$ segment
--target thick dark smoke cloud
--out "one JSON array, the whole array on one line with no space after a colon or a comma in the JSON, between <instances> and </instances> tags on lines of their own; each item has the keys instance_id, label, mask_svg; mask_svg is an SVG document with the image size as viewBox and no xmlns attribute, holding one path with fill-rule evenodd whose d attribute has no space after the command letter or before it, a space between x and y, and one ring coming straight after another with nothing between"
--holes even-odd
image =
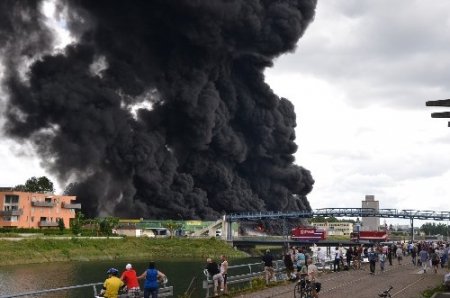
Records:
<instances>
[{"instance_id":1,"label":"thick dark smoke cloud","mask_svg":"<svg viewBox=\"0 0 450 298\"><path fill-rule=\"evenodd\" d=\"M12 1L1 1L0 41L6 70L3 85L8 94L5 131L11 137L32 142L49 170L63 182L72 181L71 192L77 195L87 216L106 215L153 218L213 218L223 213L268 210L310 210L306 195L312 190L313 180L308 170L294 164L296 118L293 105L286 99L277 97L264 81L264 71L279 54L294 50L297 42L314 16L316 0L245 0L237 1L155 0L151 1L71 0L57 3L62 19L77 40L60 53L52 53L52 36L44 23L39 1ZM138 104L147 104L133 115L131 109ZM20 73L25 64L27 72Z\"/></svg>"}]
</instances>

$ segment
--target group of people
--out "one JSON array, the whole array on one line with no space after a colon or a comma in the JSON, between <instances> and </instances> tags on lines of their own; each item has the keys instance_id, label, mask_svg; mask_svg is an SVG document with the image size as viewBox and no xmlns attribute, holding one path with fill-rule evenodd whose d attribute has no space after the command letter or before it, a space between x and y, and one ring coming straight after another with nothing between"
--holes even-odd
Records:
<instances>
[{"instance_id":1,"label":"group of people","mask_svg":"<svg viewBox=\"0 0 450 298\"><path fill-rule=\"evenodd\" d=\"M167 279L165 274L155 268L155 262L150 262L148 267L139 277L131 264L127 264L121 276L119 278L119 271L115 268L111 268L107 271L108 277L104 282L103 287L100 293L99 297L112 298L117 298L121 290L125 290L129 297L141 297L141 291L139 283L139 280L144 280L144 298L158 298L159 285L160 281Z\"/></svg>"},{"instance_id":2,"label":"group of people","mask_svg":"<svg viewBox=\"0 0 450 298\"><path fill-rule=\"evenodd\" d=\"M227 293L227 283L228 261L226 255L220 255L220 266L211 258L207 258L207 263L205 268L210 277L212 278L214 287L213 289L214 293L214 296L218 296L218 292L223 293Z\"/></svg>"},{"instance_id":3,"label":"group of people","mask_svg":"<svg viewBox=\"0 0 450 298\"><path fill-rule=\"evenodd\" d=\"M313 256L311 252L304 247L298 247L292 246L286 253L283 260L288 278L293 279L299 279L299 281L307 280L311 285L312 293L313 297L318 297L318 294L321 288L321 284L319 281L319 271L313 260ZM272 265L273 257L268 249L263 257L263 261L265 266L266 278L266 284L268 284L273 275L274 271ZM317 258L321 257L325 258L325 254L323 255L319 247Z\"/></svg>"},{"instance_id":4,"label":"group of people","mask_svg":"<svg viewBox=\"0 0 450 298\"><path fill-rule=\"evenodd\" d=\"M343 266L345 270L353 267L353 269L361 269L361 261L366 258L369 263L370 274L375 274L376 266L378 262L381 273L385 270L385 264L393 265L393 260L397 260L397 265L402 265L403 258L410 255L413 265L422 266L424 274L427 272L428 267L432 267L436 274L440 263L441 268L447 267L450 268L450 255L449 244L434 242L423 242L396 243L380 245L374 245L370 247L362 245L345 249L341 246L335 248L332 255L333 261L333 271L340 271ZM317 254L317 261L323 265L325 264L324 259L321 255L319 247Z\"/></svg>"},{"instance_id":5,"label":"group of people","mask_svg":"<svg viewBox=\"0 0 450 298\"><path fill-rule=\"evenodd\" d=\"M450 271L450 249L449 244L440 243L432 242L434 243L421 242L416 243L409 243L405 253L411 255L411 258L413 265L422 266L423 272L426 273L429 265L436 274L440 264L441 268L447 267Z\"/></svg>"}]
</instances>

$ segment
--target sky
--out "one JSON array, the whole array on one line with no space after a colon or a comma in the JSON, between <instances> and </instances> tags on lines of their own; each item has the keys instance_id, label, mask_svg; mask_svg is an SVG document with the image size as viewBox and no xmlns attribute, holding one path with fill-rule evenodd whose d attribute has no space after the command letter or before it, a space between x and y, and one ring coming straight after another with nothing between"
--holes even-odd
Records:
<instances>
[{"instance_id":1,"label":"sky","mask_svg":"<svg viewBox=\"0 0 450 298\"><path fill-rule=\"evenodd\" d=\"M430 113L447 109L426 107L425 101L450 98L450 53L448 44L450 40L450 1L394 1L328 0L318 2L315 19L299 42L296 52L277 59L273 68L266 71L267 81L277 94L287 98L294 103L297 116L297 142L299 149L296 155L296 162L311 171L315 181L314 189L308 196L312 208L343 207L360 207L365 195L374 195L382 208L448 211L450 190L450 131L446 119L432 119Z\"/></svg>"},{"instance_id":2,"label":"sky","mask_svg":"<svg viewBox=\"0 0 450 298\"><path fill-rule=\"evenodd\" d=\"M450 1L441 0L425 1L319 0L314 21L299 41L296 51L278 58L272 67L265 72L267 82L279 96L288 98L295 106L297 117L296 142L299 147L296 157L296 163L310 170L315 180L314 189L308 196L312 208L358 208L366 195L374 195L383 208L447 211L450 191L450 130L445 119L432 119L430 113L447 109L426 107L425 101L450 98L450 48ZM29 177L45 175L51 179L52 175L43 169L30 146L0 137L0 186L12 186L24 183ZM62 191L60 185L56 183L57 191Z\"/></svg>"}]
</instances>

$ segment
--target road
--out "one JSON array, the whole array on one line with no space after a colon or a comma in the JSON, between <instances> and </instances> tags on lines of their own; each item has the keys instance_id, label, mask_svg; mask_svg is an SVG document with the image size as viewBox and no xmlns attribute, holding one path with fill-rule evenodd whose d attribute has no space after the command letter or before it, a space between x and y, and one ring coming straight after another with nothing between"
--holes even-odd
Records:
<instances>
[{"instance_id":1,"label":"road","mask_svg":"<svg viewBox=\"0 0 450 298\"><path fill-rule=\"evenodd\" d=\"M393 264L393 266L386 265L386 271L380 272L377 263L377 270L375 275L370 275L367 263L362 270L357 270L343 271L335 273L325 273L320 278L322 285L322 290L319 296L321 298L359 298L378 297L378 293L386 289L391 285L394 287L391 293L392 297L399 298L420 298L422 292L428 288L433 288L442 283L444 275L448 269L439 269L437 274L433 273L429 269L425 275L419 267L415 267L409 263L409 257L405 257L403 265ZM271 287L259 292L237 296L243 298L266 298L270 297L285 298L290 298L294 297L294 283L282 286Z\"/></svg>"}]
</instances>

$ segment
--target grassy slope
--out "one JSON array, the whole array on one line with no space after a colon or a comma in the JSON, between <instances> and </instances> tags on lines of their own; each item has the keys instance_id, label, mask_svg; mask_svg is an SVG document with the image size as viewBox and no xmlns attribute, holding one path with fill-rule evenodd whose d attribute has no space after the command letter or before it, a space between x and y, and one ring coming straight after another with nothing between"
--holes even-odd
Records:
<instances>
[{"instance_id":1,"label":"grassy slope","mask_svg":"<svg viewBox=\"0 0 450 298\"><path fill-rule=\"evenodd\" d=\"M207 239L198 239L176 238L172 239L164 238L155 239L143 238L101 239L82 239L72 238L71 240L49 239L37 239L26 239L19 241L14 241L0 240L0 265L6 265L49 262L62 261L78 261L101 260L153 258L162 259L167 259L175 255L181 258L203 258L211 256L216 258L223 254L233 257L244 257L245 253L235 250L223 241L216 240L215 238Z\"/></svg>"}]
</instances>

